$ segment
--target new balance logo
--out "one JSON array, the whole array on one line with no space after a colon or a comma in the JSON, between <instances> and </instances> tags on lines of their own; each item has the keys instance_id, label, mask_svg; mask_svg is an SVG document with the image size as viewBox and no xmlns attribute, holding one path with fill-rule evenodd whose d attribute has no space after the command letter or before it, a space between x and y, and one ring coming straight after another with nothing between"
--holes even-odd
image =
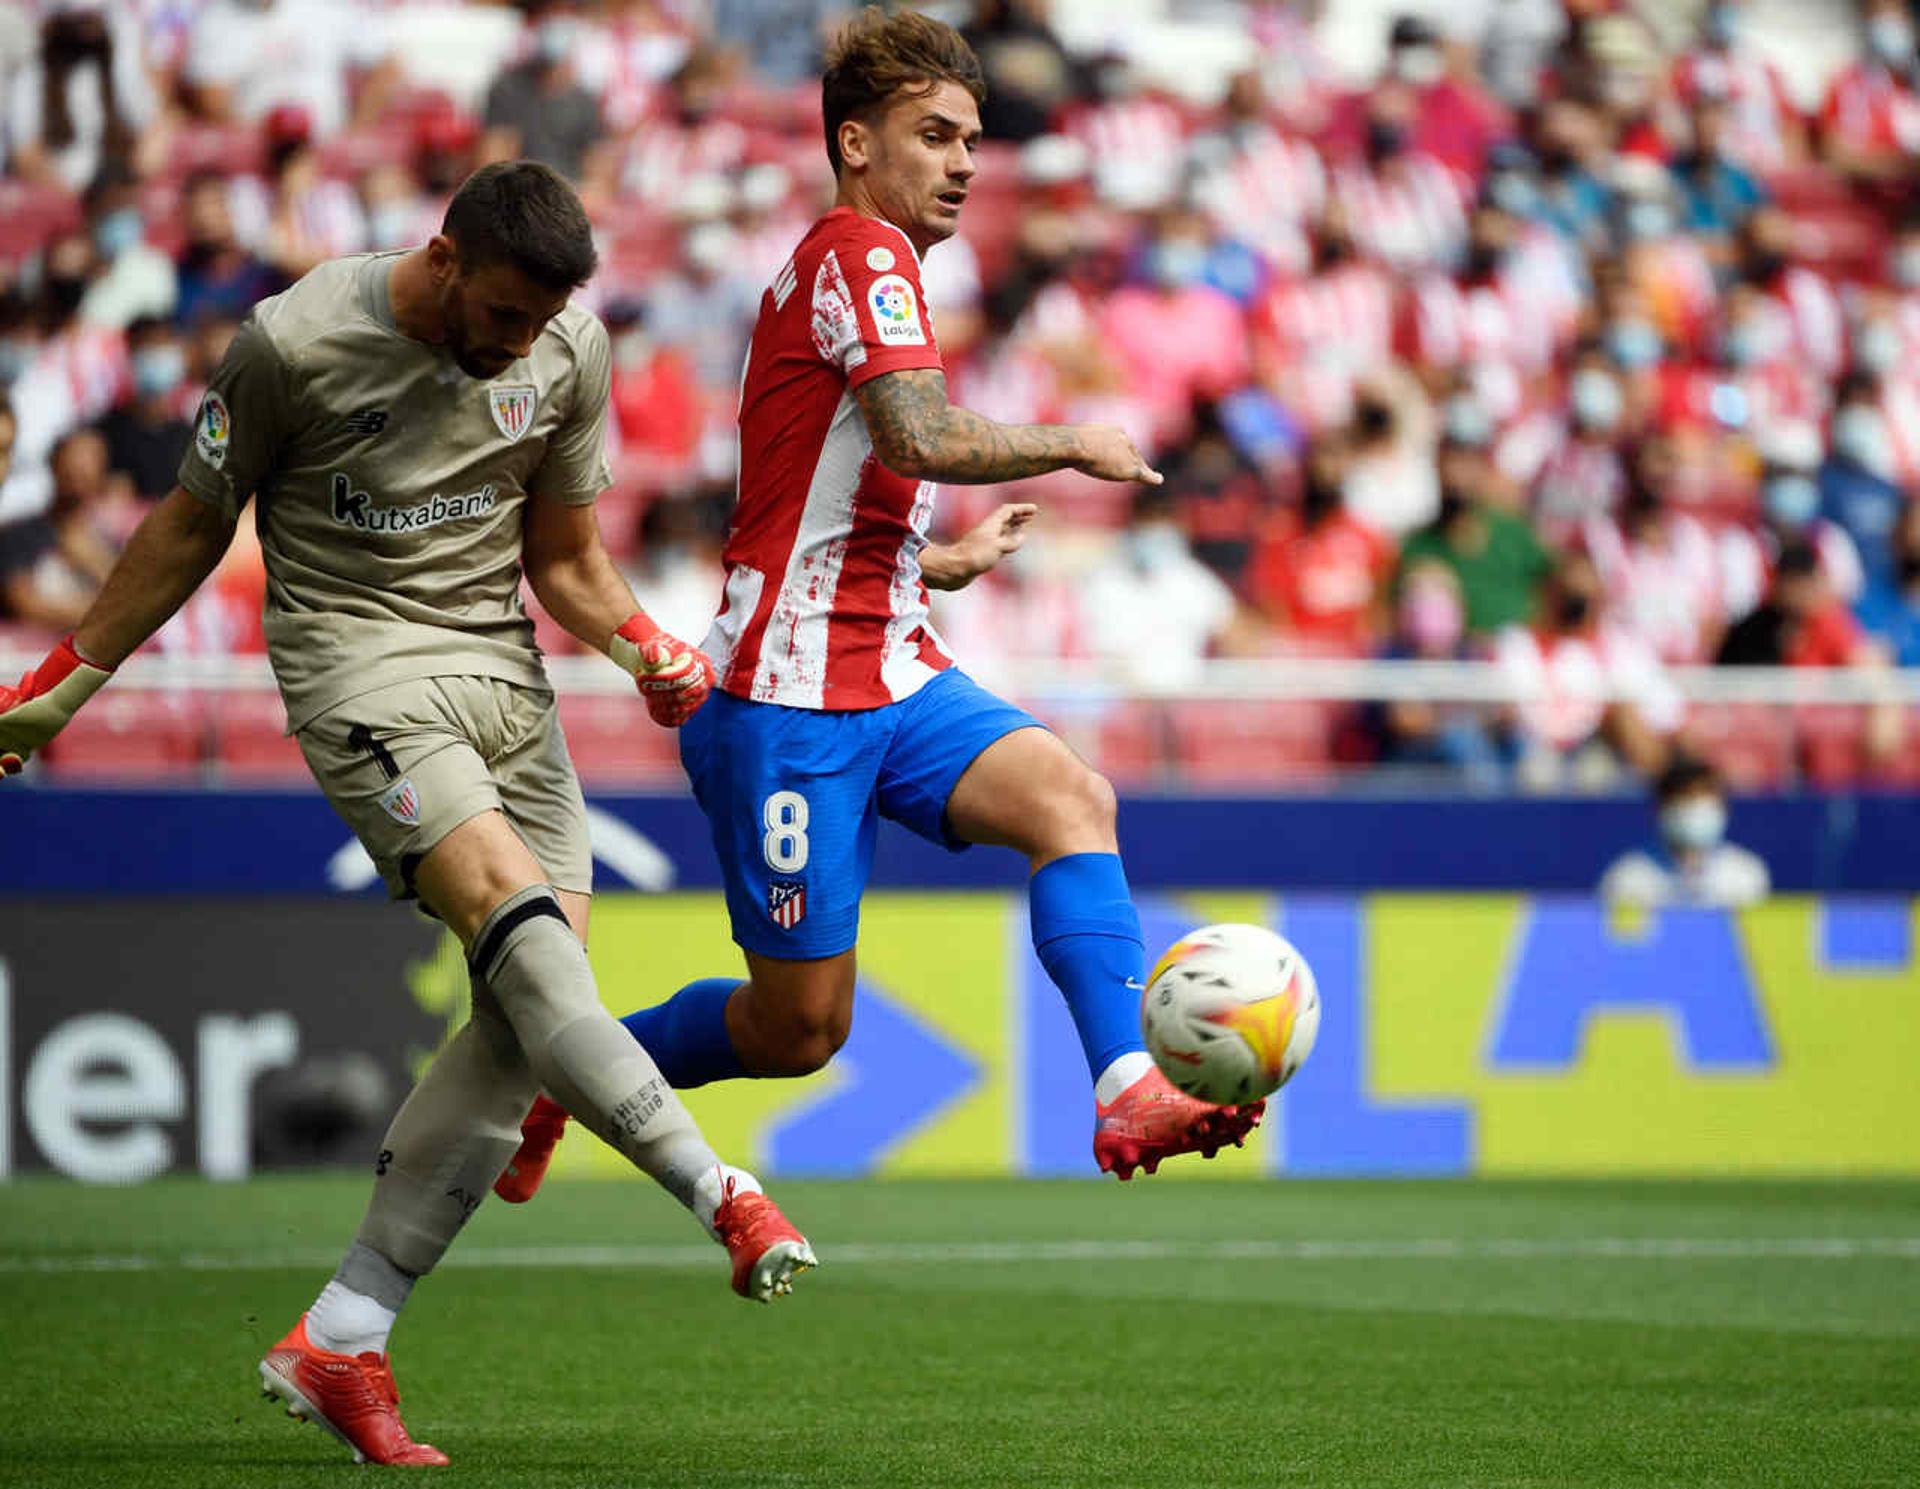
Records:
<instances>
[{"instance_id":1,"label":"new balance logo","mask_svg":"<svg viewBox=\"0 0 1920 1489\"><path fill-rule=\"evenodd\" d=\"M388 412L381 409L363 409L348 416L343 422L345 429L354 434L365 436L377 436L383 432L389 420Z\"/></svg>"}]
</instances>

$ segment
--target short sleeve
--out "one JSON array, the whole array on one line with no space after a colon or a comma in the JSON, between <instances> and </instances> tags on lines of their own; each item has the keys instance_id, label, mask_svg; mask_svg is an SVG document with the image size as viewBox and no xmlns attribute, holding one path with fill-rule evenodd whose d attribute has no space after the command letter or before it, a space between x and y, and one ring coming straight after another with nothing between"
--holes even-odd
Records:
<instances>
[{"instance_id":1,"label":"short sleeve","mask_svg":"<svg viewBox=\"0 0 1920 1489\"><path fill-rule=\"evenodd\" d=\"M846 376L850 390L891 371L941 369L942 363L923 291L919 265L905 236L890 226L870 219L858 219L823 252L815 273L811 304L812 339L817 353Z\"/></svg>"},{"instance_id":2,"label":"short sleeve","mask_svg":"<svg viewBox=\"0 0 1920 1489\"><path fill-rule=\"evenodd\" d=\"M236 517L271 469L290 427L292 400L289 390L289 368L254 314L243 323L211 381L195 417L191 441L179 469L178 480L183 489Z\"/></svg>"},{"instance_id":3,"label":"short sleeve","mask_svg":"<svg viewBox=\"0 0 1920 1489\"><path fill-rule=\"evenodd\" d=\"M573 396L568 415L549 440L544 457L528 483L529 494L575 505L590 503L611 484L611 473L605 450L610 386L610 340L601 322L590 317L578 344Z\"/></svg>"}]
</instances>

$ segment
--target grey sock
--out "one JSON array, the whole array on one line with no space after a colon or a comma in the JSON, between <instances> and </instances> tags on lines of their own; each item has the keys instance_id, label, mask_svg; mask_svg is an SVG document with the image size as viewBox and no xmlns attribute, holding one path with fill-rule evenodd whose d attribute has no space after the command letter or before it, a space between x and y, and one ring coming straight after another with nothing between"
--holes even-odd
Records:
<instances>
[{"instance_id":1,"label":"grey sock","mask_svg":"<svg viewBox=\"0 0 1920 1489\"><path fill-rule=\"evenodd\" d=\"M497 997L541 1086L576 1118L691 1208L695 1180L719 1161L649 1055L601 1005L584 946L572 932L551 890L537 885L510 898L491 915L474 940L473 968Z\"/></svg>"},{"instance_id":2,"label":"grey sock","mask_svg":"<svg viewBox=\"0 0 1920 1489\"><path fill-rule=\"evenodd\" d=\"M386 1257L357 1240L348 1249L334 1275L334 1280L358 1293L368 1296L397 1313L404 1305L417 1279L415 1275L400 1268Z\"/></svg>"}]
</instances>

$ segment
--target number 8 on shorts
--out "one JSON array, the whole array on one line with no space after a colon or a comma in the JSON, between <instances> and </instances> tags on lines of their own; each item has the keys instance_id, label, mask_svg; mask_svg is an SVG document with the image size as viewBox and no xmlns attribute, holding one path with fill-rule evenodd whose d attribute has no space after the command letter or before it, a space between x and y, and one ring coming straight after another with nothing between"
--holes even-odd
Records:
<instances>
[{"instance_id":1,"label":"number 8 on shorts","mask_svg":"<svg viewBox=\"0 0 1920 1489\"><path fill-rule=\"evenodd\" d=\"M809 855L808 837L809 807L805 797L794 791L784 790L773 793L766 799L763 809L763 822L766 830L763 842L764 859L771 870L783 874L797 874L805 868Z\"/></svg>"}]
</instances>

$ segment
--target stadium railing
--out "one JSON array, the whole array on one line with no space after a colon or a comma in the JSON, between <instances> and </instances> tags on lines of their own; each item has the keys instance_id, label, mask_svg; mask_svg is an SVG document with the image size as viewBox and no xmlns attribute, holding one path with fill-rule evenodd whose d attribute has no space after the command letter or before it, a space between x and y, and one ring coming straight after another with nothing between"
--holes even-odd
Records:
<instances>
[{"instance_id":1,"label":"stadium railing","mask_svg":"<svg viewBox=\"0 0 1920 1489\"><path fill-rule=\"evenodd\" d=\"M1053 663L980 669L982 680L1024 703L1118 782L1129 787L1298 787L1394 773L1376 759L1377 705L1411 703L1488 711L1540 701L1542 695L1491 664L1302 659L1205 661L1169 679L1091 663ZM1920 785L1920 670L1691 667L1666 674L1685 706L1679 742L1717 762L1734 790ZM62 782L153 779L229 784L296 781L306 774L297 746L283 735L284 719L265 658L134 657L46 754L44 776ZM625 676L597 657L565 656L547 659L574 758L588 784L677 787L681 780L673 735L645 724ZM0 676L18 676L36 657L0 651Z\"/></svg>"}]
</instances>

